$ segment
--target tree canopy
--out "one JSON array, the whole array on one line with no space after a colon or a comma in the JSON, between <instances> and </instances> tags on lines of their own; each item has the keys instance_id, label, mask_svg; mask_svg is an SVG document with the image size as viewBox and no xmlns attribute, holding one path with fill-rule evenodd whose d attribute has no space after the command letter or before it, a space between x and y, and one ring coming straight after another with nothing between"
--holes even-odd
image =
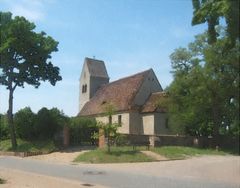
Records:
<instances>
[{"instance_id":1,"label":"tree canopy","mask_svg":"<svg viewBox=\"0 0 240 188\"><path fill-rule=\"evenodd\" d=\"M208 45L207 38L208 36L206 32L205 34L197 35L195 41L189 44L188 48L178 48L170 56L172 64L174 80L169 87L168 91L172 100L171 103L170 110L175 123L182 128L182 131L192 135L215 135L219 134L219 131L239 134L239 62L239 58L240 54L239 50L239 41L235 47L229 50L225 51L226 36L224 36L212 45Z\"/></svg>"},{"instance_id":2,"label":"tree canopy","mask_svg":"<svg viewBox=\"0 0 240 188\"><path fill-rule=\"evenodd\" d=\"M62 78L59 74L59 68L53 65L49 59L51 59L51 53L58 51L58 42L51 37L47 36L45 32L38 33L34 31L36 27L35 24L30 22L23 17L17 16L13 18L11 12L0 12L0 80L0 84L5 85L9 92L9 102L8 117L13 148L17 146L15 135L15 131L12 114L13 108L13 94L17 86L18 87L24 87L25 84L33 85L36 88L40 86L41 81L49 81L51 85L55 85L58 80L59 82Z\"/></svg>"},{"instance_id":3,"label":"tree canopy","mask_svg":"<svg viewBox=\"0 0 240 188\"><path fill-rule=\"evenodd\" d=\"M192 2L194 10L192 21L192 25L194 25L201 24L206 22L208 25L208 40L209 44L215 43L219 34L216 29L216 26L220 25L220 18L224 18L227 26L226 29L228 38L229 37L232 44L235 44L236 39L240 39L239 15L239 11L240 1L238 0L192 0Z\"/></svg>"}]
</instances>

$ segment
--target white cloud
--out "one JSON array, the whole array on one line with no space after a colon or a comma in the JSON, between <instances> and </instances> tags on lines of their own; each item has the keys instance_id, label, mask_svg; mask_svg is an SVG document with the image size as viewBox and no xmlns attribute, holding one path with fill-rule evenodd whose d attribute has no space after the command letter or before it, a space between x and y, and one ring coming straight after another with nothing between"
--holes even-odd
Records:
<instances>
[{"instance_id":1,"label":"white cloud","mask_svg":"<svg viewBox=\"0 0 240 188\"><path fill-rule=\"evenodd\" d=\"M45 19L46 11L46 5L50 3L53 3L53 0L48 1L46 0L13 0L9 1L3 0L2 3L4 3L10 12L12 12L14 16L23 16L29 20L32 21L41 21Z\"/></svg>"},{"instance_id":2,"label":"white cloud","mask_svg":"<svg viewBox=\"0 0 240 188\"><path fill-rule=\"evenodd\" d=\"M41 11L34 9L36 10L32 10L28 8L30 7L26 7L22 5L15 5L15 7L14 5L10 11L13 13L14 16L23 16L28 19L32 21L34 21L43 20L44 18L44 13Z\"/></svg>"}]
</instances>

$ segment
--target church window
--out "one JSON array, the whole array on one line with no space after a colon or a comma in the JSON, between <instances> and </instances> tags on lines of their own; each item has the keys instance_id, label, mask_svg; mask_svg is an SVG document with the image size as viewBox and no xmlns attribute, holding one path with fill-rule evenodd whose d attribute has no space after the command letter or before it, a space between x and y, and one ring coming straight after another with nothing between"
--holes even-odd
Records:
<instances>
[{"instance_id":1,"label":"church window","mask_svg":"<svg viewBox=\"0 0 240 188\"><path fill-rule=\"evenodd\" d=\"M82 85L82 93L86 93L87 91L87 85L85 84L86 85Z\"/></svg>"},{"instance_id":2,"label":"church window","mask_svg":"<svg viewBox=\"0 0 240 188\"><path fill-rule=\"evenodd\" d=\"M118 123L120 127L122 124L122 116L120 115L118 115Z\"/></svg>"}]
</instances>

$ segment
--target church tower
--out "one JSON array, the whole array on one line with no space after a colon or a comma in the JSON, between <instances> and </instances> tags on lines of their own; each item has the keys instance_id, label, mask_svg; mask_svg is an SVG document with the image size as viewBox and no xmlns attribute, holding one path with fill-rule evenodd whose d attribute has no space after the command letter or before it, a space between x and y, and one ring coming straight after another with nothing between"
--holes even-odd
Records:
<instances>
[{"instance_id":1,"label":"church tower","mask_svg":"<svg viewBox=\"0 0 240 188\"><path fill-rule=\"evenodd\" d=\"M88 58L86 57L84 61L84 62L80 78L79 95L79 113L83 107L94 95L99 88L104 84L110 83L109 82L109 78L105 65L104 61Z\"/></svg>"}]
</instances>

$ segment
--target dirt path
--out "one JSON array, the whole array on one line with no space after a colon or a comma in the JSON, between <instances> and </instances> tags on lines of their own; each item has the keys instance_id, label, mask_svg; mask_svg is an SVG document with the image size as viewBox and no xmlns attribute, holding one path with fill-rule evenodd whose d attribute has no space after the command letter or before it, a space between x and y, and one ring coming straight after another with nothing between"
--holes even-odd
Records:
<instances>
[{"instance_id":1,"label":"dirt path","mask_svg":"<svg viewBox=\"0 0 240 188\"><path fill-rule=\"evenodd\" d=\"M54 152L49 154L33 156L28 157L28 158L33 159L43 160L48 162L55 163L68 164L72 164L73 161L77 156L86 152L89 151L88 148L76 147L77 148L73 148L58 152Z\"/></svg>"},{"instance_id":2,"label":"dirt path","mask_svg":"<svg viewBox=\"0 0 240 188\"><path fill-rule=\"evenodd\" d=\"M52 188L56 187L67 188L83 188L88 187L99 188L103 188L103 186L96 185L85 183L87 182L82 182L64 179L62 178L58 178L40 175L38 174L30 173L17 170L13 170L2 168L0 168L0 177L6 180L6 183L0 185L1 188Z\"/></svg>"},{"instance_id":3,"label":"dirt path","mask_svg":"<svg viewBox=\"0 0 240 188\"><path fill-rule=\"evenodd\" d=\"M151 151L142 151L140 152L158 161L162 161L169 160L167 158L161 155L155 153Z\"/></svg>"}]
</instances>

